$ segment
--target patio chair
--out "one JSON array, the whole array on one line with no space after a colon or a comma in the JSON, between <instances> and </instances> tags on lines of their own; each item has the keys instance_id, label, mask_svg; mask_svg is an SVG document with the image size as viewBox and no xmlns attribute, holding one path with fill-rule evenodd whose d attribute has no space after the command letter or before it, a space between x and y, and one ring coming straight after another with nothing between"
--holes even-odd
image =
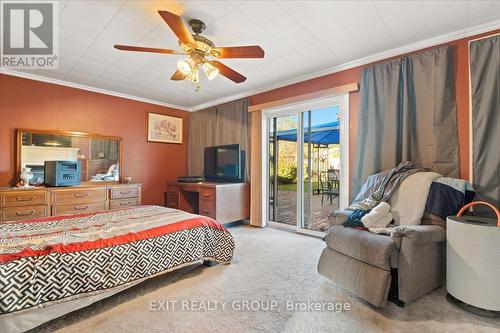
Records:
<instances>
[{"instance_id":1,"label":"patio chair","mask_svg":"<svg viewBox=\"0 0 500 333\"><path fill-rule=\"evenodd\" d=\"M328 169L328 180L330 184L332 189L339 189L340 181L340 170L338 169Z\"/></svg>"},{"instance_id":2,"label":"patio chair","mask_svg":"<svg viewBox=\"0 0 500 333\"><path fill-rule=\"evenodd\" d=\"M338 179L336 180L329 180L329 173L325 172L321 172L319 176L319 190L321 194L321 204L323 207L324 203L324 196L326 195L330 201L330 205L334 204L333 203L333 199L339 195L339 188Z\"/></svg>"}]
</instances>

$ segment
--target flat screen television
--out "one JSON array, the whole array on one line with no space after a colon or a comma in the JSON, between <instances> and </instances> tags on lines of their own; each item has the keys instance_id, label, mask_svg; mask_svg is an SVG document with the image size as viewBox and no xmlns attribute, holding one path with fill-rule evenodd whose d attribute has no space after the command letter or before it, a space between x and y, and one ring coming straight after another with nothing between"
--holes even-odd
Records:
<instances>
[{"instance_id":1,"label":"flat screen television","mask_svg":"<svg viewBox=\"0 0 500 333\"><path fill-rule=\"evenodd\" d=\"M233 144L229 145L215 146L209 147L205 147L204 154L204 179L209 181L230 182L243 182L244 176L244 167L245 163L244 159L244 151L240 149L240 144Z\"/></svg>"}]
</instances>

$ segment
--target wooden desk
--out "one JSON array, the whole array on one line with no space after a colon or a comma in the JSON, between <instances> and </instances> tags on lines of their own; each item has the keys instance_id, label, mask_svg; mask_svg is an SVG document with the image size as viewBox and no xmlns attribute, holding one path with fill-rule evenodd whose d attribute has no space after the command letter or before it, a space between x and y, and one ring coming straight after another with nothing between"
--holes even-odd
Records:
<instances>
[{"instance_id":1,"label":"wooden desk","mask_svg":"<svg viewBox=\"0 0 500 333\"><path fill-rule=\"evenodd\" d=\"M181 210L192 213L210 217L222 224L250 218L250 183L224 183L206 182L194 183L172 182L167 184L167 188L165 194L165 198L167 207Z\"/></svg>"}]
</instances>

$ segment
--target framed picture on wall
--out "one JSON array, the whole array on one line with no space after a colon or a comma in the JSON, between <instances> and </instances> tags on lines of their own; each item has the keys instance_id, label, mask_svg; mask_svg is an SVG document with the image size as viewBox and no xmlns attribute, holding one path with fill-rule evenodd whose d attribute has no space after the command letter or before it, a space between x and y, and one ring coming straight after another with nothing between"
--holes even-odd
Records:
<instances>
[{"instance_id":1,"label":"framed picture on wall","mask_svg":"<svg viewBox=\"0 0 500 333\"><path fill-rule=\"evenodd\" d=\"M170 116L154 113L147 113L147 141L152 142L169 143L182 144L183 130L183 119L178 117Z\"/></svg>"}]
</instances>

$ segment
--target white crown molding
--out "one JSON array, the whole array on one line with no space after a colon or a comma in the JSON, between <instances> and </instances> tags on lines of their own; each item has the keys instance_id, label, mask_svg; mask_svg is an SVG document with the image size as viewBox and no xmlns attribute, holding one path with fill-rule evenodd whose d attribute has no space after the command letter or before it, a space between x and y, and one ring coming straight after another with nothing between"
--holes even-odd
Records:
<instances>
[{"instance_id":1,"label":"white crown molding","mask_svg":"<svg viewBox=\"0 0 500 333\"><path fill-rule=\"evenodd\" d=\"M161 101L153 100L141 97L118 92L103 89L80 84L58 79L50 78L43 76L30 73L22 72L10 69L0 68L0 73L3 74L27 79L60 85L69 87L98 93L112 96L146 103L156 105L172 108L178 109L182 111L193 111L188 107L166 103Z\"/></svg>"},{"instance_id":2,"label":"white crown molding","mask_svg":"<svg viewBox=\"0 0 500 333\"><path fill-rule=\"evenodd\" d=\"M381 52L377 53L312 73L299 76L288 80L282 81L256 89L245 91L191 107L171 104L159 101L93 87L38 75L2 68L0 68L0 73L8 75L70 87L137 101L193 112L232 101L279 88L285 87L297 83L336 73L342 71L400 55L420 50L429 47L472 36L495 30L500 28L500 20L495 20L490 22L452 32Z\"/></svg>"},{"instance_id":3,"label":"white crown molding","mask_svg":"<svg viewBox=\"0 0 500 333\"><path fill-rule=\"evenodd\" d=\"M500 28L500 20L496 20L487 23L459 30L453 32L430 38L374 54L312 73L299 76L294 78L269 85L253 90L244 92L219 99L192 107L190 111L196 111L216 105L218 105L242 98L265 92L297 83L328 75L349 69L361 66L400 55L416 51L433 46L464 38L495 30Z\"/></svg>"}]
</instances>

